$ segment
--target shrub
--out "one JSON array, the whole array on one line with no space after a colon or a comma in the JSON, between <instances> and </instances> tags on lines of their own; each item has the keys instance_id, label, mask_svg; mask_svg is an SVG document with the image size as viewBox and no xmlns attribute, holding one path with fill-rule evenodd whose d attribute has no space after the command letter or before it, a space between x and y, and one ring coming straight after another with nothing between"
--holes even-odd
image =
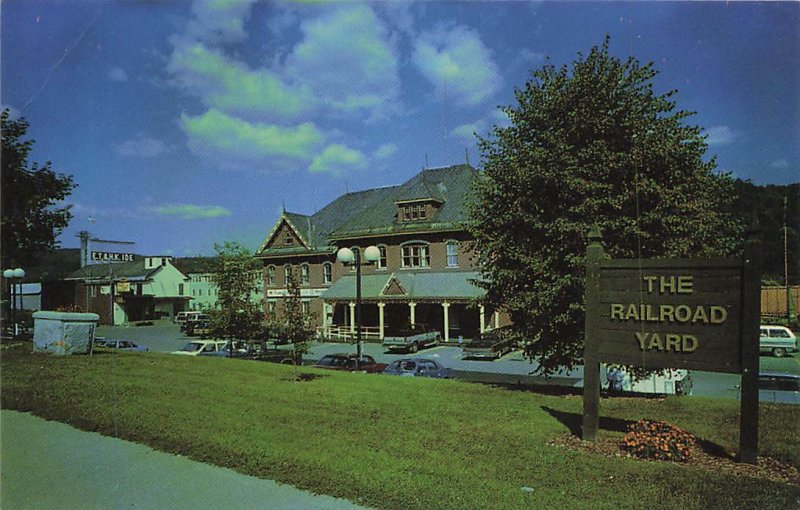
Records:
<instances>
[{"instance_id":1,"label":"shrub","mask_svg":"<svg viewBox=\"0 0 800 510\"><path fill-rule=\"evenodd\" d=\"M663 421L640 420L629 427L629 431L624 437L621 444L621 448L637 457L649 459L677 461L682 462L686 461L691 454L696 441L695 435Z\"/></svg>"}]
</instances>

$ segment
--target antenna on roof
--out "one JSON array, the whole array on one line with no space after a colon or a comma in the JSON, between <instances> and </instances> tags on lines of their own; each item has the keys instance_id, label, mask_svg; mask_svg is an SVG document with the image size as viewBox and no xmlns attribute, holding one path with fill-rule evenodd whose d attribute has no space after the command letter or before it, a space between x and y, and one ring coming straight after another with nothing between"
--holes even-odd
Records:
<instances>
[{"instance_id":1,"label":"antenna on roof","mask_svg":"<svg viewBox=\"0 0 800 510\"><path fill-rule=\"evenodd\" d=\"M286 200L282 200L282 212L284 213L286 212L285 201Z\"/></svg>"},{"instance_id":2,"label":"antenna on roof","mask_svg":"<svg viewBox=\"0 0 800 510\"><path fill-rule=\"evenodd\" d=\"M467 147L465 147L465 153L466 165L468 166L470 165L469 158L469 152Z\"/></svg>"}]
</instances>

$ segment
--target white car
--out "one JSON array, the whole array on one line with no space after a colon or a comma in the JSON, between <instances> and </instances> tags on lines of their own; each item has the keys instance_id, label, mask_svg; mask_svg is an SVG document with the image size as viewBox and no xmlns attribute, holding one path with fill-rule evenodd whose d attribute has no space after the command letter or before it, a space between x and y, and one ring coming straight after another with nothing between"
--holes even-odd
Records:
<instances>
[{"instance_id":1,"label":"white car","mask_svg":"<svg viewBox=\"0 0 800 510\"><path fill-rule=\"evenodd\" d=\"M195 356L206 356L213 355L218 356L223 354L226 343L225 341L217 340L194 340L187 343L184 347L177 351L173 351L172 354Z\"/></svg>"},{"instance_id":2,"label":"white car","mask_svg":"<svg viewBox=\"0 0 800 510\"><path fill-rule=\"evenodd\" d=\"M789 353L798 351L798 339L790 329L784 326L770 325L760 325L760 335L759 346L761 352L768 352L777 357L781 357Z\"/></svg>"}]
</instances>

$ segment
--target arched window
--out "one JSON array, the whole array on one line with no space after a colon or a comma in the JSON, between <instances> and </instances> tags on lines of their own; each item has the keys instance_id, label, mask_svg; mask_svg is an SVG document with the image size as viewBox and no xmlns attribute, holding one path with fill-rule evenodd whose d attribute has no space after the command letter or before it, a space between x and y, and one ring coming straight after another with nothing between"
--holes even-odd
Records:
<instances>
[{"instance_id":1,"label":"arched window","mask_svg":"<svg viewBox=\"0 0 800 510\"><path fill-rule=\"evenodd\" d=\"M325 262L322 267L323 269L323 282L324 284L328 284L332 283L332 264L329 262Z\"/></svg>"},{"instance_id":2,"label":"arched window","mask_svg":"<svg viewBox=\"0 0 800 510\"><path fill-rule=\"evenodd\" d=\"M290 274L292 269L290 264L286 264L285 266L284 264L284 285L288 286L290 278Z\"/></svg>"},{"instance_id":3,"label":"arched window","mask_svg":"<svg viewBox=\"0 0 800 510\"><path fill-rule=\"evenodd\" d=\"M309 265L307 264L302 264L300 269L301 279L301 285L307 285L309 284L310 276L310 272Z\"/></svg>"},{"instance_id":4,"label":"arched window","mask_svg":"<svg viewBox=\"0 0 800 510\"><path fill-rule=\"evenodd\" d=\"M402 245L402 252L401 267L430 267L429 244L421 241L413 241Z\"/></svg>"},{"instance_id":5,"label":"arched window","mask_svg":"<svg viewBox=\"0 0 800 510\"><path fill-rule=\"evenodd\" d=\"M276 268L272 265L267 267L267 285L270 286L275 286L276 283L275 278L275 274Z\"/></svg>"}]
</instances>

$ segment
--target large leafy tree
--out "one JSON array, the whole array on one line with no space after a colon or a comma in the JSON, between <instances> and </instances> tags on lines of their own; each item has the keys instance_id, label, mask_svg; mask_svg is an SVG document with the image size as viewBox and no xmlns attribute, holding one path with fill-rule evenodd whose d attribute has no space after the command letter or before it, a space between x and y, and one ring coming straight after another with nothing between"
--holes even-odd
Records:
<instances>
[{"instance_id":1,"label":"large leafy tree","mask_svg":"<svg viewBox=\"0 0 800 510\"><path fill-rule=\"evenodd\" d=\"M599 226L607 254L616 258L710 256L734 253L740 241L741 227L730 212L734 188L730 176L715 173L716 160L704 158L707 147L699 127L684 123L691 113L675 109L674 90L658 96L653 90L653 80L657 73L651 64L641 65L632 57L623 62L609 54L607 37L604 43L559 70L549 63L532 73L532 77L516 95L517 105L503 108L510 120L509 127L496 127L489 138L480 140L484 166L484 175L476 184L470 210L471 224L489 306L509 312L515 331L527 342L526 353L540 363L541 371L548 374L560 366L573 367L581 358L583 345L585 249L591 226Z\"/></svg>"},{"instance_id":2,"label":"large leafy tree","mask_svg":"<svg viewBox=\"0 0 800 510\"><path fill-rule=\"evenodd\" d=\"M70 206L60 204L71 192L75 186L72 176L55 173L49 161L40 166L36 163L29 163L28 158L34 142L25 138L29 125L25 119L11 119L9 110L5 109L0 115L2 123L2 213L0 221L0 229L2 238L0 268L35 265L44 254L57 246L56 239L71 219Z\"/></svg>"},{"instance_id":3,"label":"large leafy tree","mask_svg":"<svg viewBox=\"0 0 800 510\"><path fill-rule=\"evenodd\" d=\"M282 330L287 340L291 343L294 355L294 359L298 359L302 354L306 354L309 350L309 342L314 338L314 330L311 325L312 316L304 311L301 298L300 283L295 270L291 269L288 273L287 290L288 295L284 302L284 324Z\"/></svg>"},{"instance_id":4,"label":"large leafy tree","mask_svg":"<svg viewBox=\"0 0 800 510\"><path fill-rule=\"evenodd\" d=\"M221 245L215 245L217 256L213 276L213 281L217 288L217 308L207 310L213 335L218 338L259 341L266 338L264 315L261 305L254 297L257 293L259 272L249 251L238 243L227 242Z\"/></svg>"}]
</instances>

